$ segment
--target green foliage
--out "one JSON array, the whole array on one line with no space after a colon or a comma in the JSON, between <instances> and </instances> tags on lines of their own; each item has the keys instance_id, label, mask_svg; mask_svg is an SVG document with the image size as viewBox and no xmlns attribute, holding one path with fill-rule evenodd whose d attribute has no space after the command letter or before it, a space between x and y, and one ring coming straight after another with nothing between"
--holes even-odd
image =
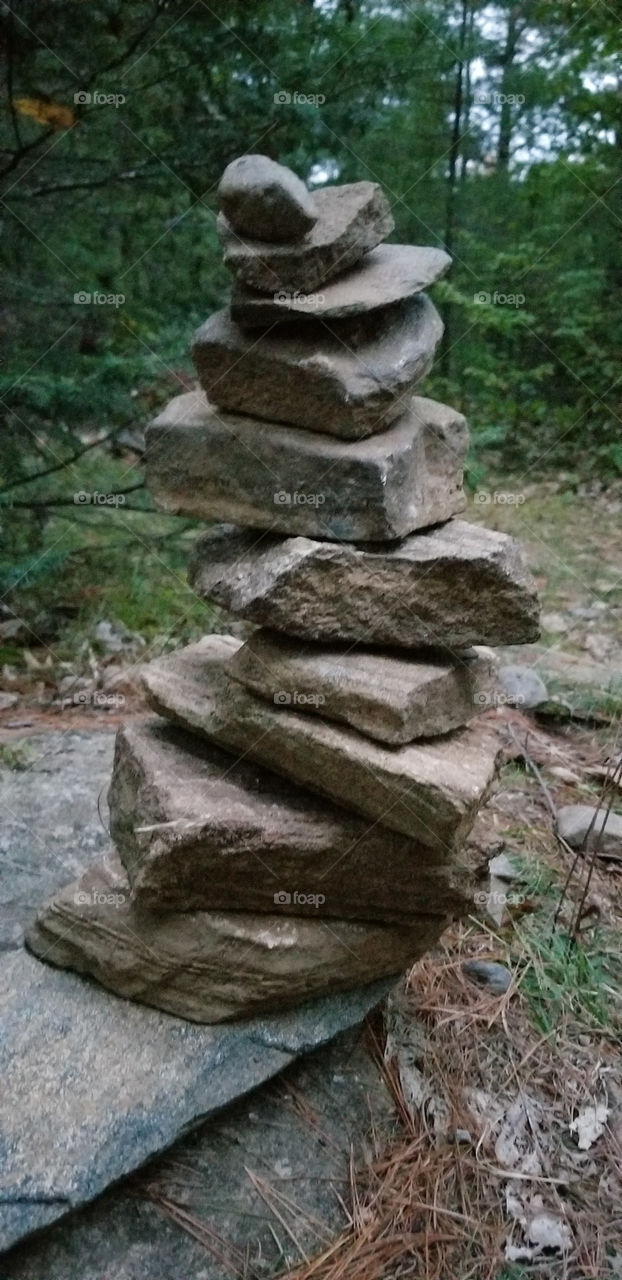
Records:
<instances>
[{"instance_id":1,"label":"green foliage","mask_svg":"<svg viewBox=\"0 0 622 1280\"><path fill-rule=\"evenodd\" d=\"M422 0L421 4L384 6L375 0L217 1L188 7L179 0L140 0L123 7L115 0L25 0L0 14L0 34L6 54L3 147L0 157L5 285L0 326L0 505L4 583L32 583L36 557L49 542L60 510L52 504L73 492L76 472L61 465L98 437L142 426L167 398L189 385L193 375L187 347L193 328L226 299L229 285L215 230L216 185L225 163L242 151L265 151L298 169L311 183L369 178L383 183L393 203L397 239L451 246L455 267L434 292L446 323L446 340L428 389L466 411L474 436L472 483L487 465L539 475L571 465L576 474L622 475L618 352L622 338L620 263L622 107L617 87L618 26L613 6L574 0L539 0L483 6L476 0ZM84 538L84 513L66 510L60 559L43 568L73 575ZM92 474L109 466L103 449L88 454ZM73 298L85 293L116 300L85 304ZM324 102L297 101L295 95L323 95ZM30 482L53 465L60 470Z\"/></svg>"}]
</instances>

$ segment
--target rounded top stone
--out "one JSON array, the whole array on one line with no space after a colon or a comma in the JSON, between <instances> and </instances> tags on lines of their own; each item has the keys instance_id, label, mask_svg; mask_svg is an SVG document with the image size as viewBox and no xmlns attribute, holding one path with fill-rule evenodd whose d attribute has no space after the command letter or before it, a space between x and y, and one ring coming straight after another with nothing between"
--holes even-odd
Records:
<instances>
[{"instance_id":1,"label":"rounded top stone","mask_svg":"<svg viewBox=\"0 0 622 1280\"><path fill-rule=\"evenodd\" d=\"M264 155L250 154L239 157L227 166L219 183L218 196L222 210L232 227L242 235L255 239L277 242L285 242L299 240L316 223L317 213L313 197L302 181L293 171Z\"/></svg>"}]
</instances>

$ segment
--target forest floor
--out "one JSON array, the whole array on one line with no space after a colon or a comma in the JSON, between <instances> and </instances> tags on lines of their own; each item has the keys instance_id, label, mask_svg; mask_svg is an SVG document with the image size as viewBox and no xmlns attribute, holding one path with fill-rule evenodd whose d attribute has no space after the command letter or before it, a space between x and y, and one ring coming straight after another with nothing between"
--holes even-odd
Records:
<instances>
[{"instance_id":1,"label":"forest floor","mask_svg":"<svg viewBox=\"0 0 622 1280\"><path fill-rule=\"evenodd\" d=\"M438 949L416 965L391 1005L385 1027L375 1029L377 1058L395 1099L396 1123L388 1146L385 1129L365 1167L353 1169L342 1235L317 1257L283 1273L293 1280L396 1280L415 1275L430 1280L601 1280L622 1277L622 973L620 938L622 919L622 857L574 856L555 838L554 814L562 804L598 804L604 782L619 756L622 701L622 579L619 493L562 493L554 483L522 488L506 481L469 506L468 518L512 533L523 541L543 599L542 643L511 652L543 675L552 700L535 714L504 706L486 713L498 723L506 760L496 792L478 820L469 848L482 878L471 918L447 930ZM36 645L4 667L5 708L0 711L0 767L27 767L29 733L111 725L143 710L136 673L145 657L178 642L172 607L170 626L131 656L100 652L96 643L81 652ZM498 962L511 972L510 986L502 995L472 981L463 965L473 959ZM280 1202L274 1228L294 1243L305 1218L305 1206ZM490 907L488 862L498 854L508 855L513 878ZM622 813L622 791L618 788L613 808Z\"/></svg>"}]
</instances>

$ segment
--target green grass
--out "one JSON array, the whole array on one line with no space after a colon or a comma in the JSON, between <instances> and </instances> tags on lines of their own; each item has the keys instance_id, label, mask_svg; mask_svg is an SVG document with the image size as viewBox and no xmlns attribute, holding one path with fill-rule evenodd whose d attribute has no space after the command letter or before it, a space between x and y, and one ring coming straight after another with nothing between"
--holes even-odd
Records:
<instances>
[{"instance_id":1,"label":"green grass","mask_svg":"<svg viewBox=\"0 0 622 1280\"><path fill-rule=\"evenodd\" d=\"M540 910L517 928L518 940L524 950L524 967L520 983L521 992L526 999L535 1025L545 1035L565 1029L566 1033L605 1031L617 1038L622 1035L621 969L617 942L613 932L603 929L594 929L581 940L574 941L559 926L553 930L553 913Z\"/></svg>"}]
</instances>

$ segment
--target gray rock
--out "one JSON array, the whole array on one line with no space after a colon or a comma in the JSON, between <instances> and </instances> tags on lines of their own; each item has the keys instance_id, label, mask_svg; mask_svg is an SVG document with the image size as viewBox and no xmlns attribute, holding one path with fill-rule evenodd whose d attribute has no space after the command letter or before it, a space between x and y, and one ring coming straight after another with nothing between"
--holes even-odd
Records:
<instances>
[{"instance_id":1,"label":"gray rock","mask_svg":"<svg viewBox=\"0 0 622 1280\"><path fill-rule=\"evenodd\" d=\"M199 541L191 570L191 583L197 593L254 622L302 639L327 643L344 640L401 647L444 646L457 652L473 645L529 642L538 636L538 604L535 586L527 570L519 544L507 535L453 519L441 528L415 534L386 549L315 541L305 538L282 539L221 527Z\"/></svg>"},{"instance_id":2,"label":"gray rock","mask_svg":"<svg viewBox=\"0 0 622 1280\"><path fill-rule=\"evenodd\" d=\"M379 184L364 181L357 183L323 188L313 194L313 206L317 216L315 224L302 239L293 244L270 244L263 240L244 238L237 233L223 214L218 215L217 230L223 249L225 262L238 278L252 287L272 293L283 290L304 291L314 290L341 272L345 271L388 236L394 230L394 222L387 199Z\"/></svg>"},{"instance_id":3,"label":"gray rock","mask_svg":"<svg viewBox=\"0 0 622 1280\"><path fill-rule=\"evenodd\" d=\"M545 683L532 667L517 664L513 665L500 666L498 673L499 682L509 703L525 710L533 709L548 701L548 693Z\"/></svg>"},{"instance_id":4,"label":"gray rock","mask_svg":"<svg viewBox=\"0 0 622 1280\"><path fill-rule=\"evenodd\" d=\"M109 797L111 830L132 885L132 901L141 908L163 911L235 910L328 918L412 922L417 915L445 917L462 913L468 905L468 874L465 868L382 826L374 825L244 760L239 761L197 738L156 719L119 730Z\"/></svg>"},{"instance_id":5,"label":"gray rock","mask_svg":"<svg viewBox=\"0 0 622 1280\"><path fill-rule=\"evenodd\" d=\"M228 664L241 644L232 637L209 635L199 642L143 668L142 677L148 700L154 710L228 750L246 756L339 803L345 799L349 809L451 856L469 831L493 781L500 744L491 728L476 724L446 737L392 749L374 742L351 729L264 702L227 675Z\"/></svg>"},{"instance_id":6,"label":"gray rock","mask_svg":"<svg viewBox=\"0 0 622 1280\"><path fill-rule=\"evenodd\" d=\"M557 832L573 848L585 848L590 851L597 847L601 856L616 859L622 859L622 816L612 811L607 816L605 808L598 812L594 807L586 805L572 805L559 808L557 816Z\"/></svg>"},{"instance_id":7,"label":"gray rock","mask_svg":"<svg viewBox=\"0 0 622 1280\"><path fill-rule=\"evenodd\" d=\"M218 188L219 203L233 230L257 240L284 242L299 240L316 223L317 215L313 197L299 177L290 169L264 155L246 154L231 162L225 169Z\"/></svg>"},{"instance_id":8,"label":"gray rock","mask_svg":"<svg viewBox=\"0 0 622 1280\"><path fill-rule=\"evenodd\" d=\"M227 309L216 313L205 322L193 339L192 352L199 380L210 402L227 410L349 439L359 439L382 430L408 409L413 389L430 369L444 328L435 307L424 294L392 309L381 322L375 314L357 337L319 323L284 332L281 327L261 336L245 331L233 322Z\"/></svg>"},{"instance_id":9,"label":"gray rock","mask_svg":"<svg viewBox=\"0 0 622 1280\"><path fill-rule=\"evenodd\" d=\"M93 1198L206 1118L278 1072L298 1055L330 1040L339 1030L357 1023L383 997L386 982L312 1003L292 1013L215 1028L194 1025L116 997L76 975L58 971L21 950L2 957L2 1005L0 1129L0 1250L49 1224Z\"/></svg>"},{"instance_id":10,"label":"gray rock","mask_svg":"<svg viewBox=\"0 0 622 1280\"><path fill-rule=\"evenodd\" d=\"M462 485L463 465L468 444L468 432L464 417L447 407L416 396L407 410L388 430L361 441L347 442L301 429L260 422L253 418L226 413L209 405L202 390L175 397L147 430L147 483L157 505L166 511L213 520L233 520L245 526L350 541L395 539L421 527L444 521L463 509L465 501Z\"/></svg>"},{"instance_id":11,"label":"gray rock","mask_svg":"<svg viewBox=\"0 0 622 1280\"><path fill-rule=\"evenodd\" d=\"M357 988L401 972L435 943L445 924L441 916L419 917L402 925L291 916L247 913L242 911L147 912L131 902L129 880L115 850L44 906L27 934L27 946L46 962L87 974L118 995L195 1022L212 1024L258 1016L290 1008L320 997Z\"/></svg>"},{"instance_id":12,"label":"gray rock","mask_svg":"<svg viewBox=\"0 0 622 1280\"><path fill-rule=\"evenodd\" d=\"M346 650L315 645L307 646L274 633L258 629L236 653L230 665L230 674L256 693L277 705L289 705L301 713L308 712L352 726L377 741L401 745L417 739L438 736L465 724L479 712L482 697L487 698L496 681L492 651L480 650L478 655L453 658L423 652L413 656L389 651L370 651L358 647Z\"/></svg>"},{"instance_id":13,"label":"gray rock","mask_svg":"<svg viewBox=\"0 0 622 1280\"><path fill-rule=\"evenodd\" d=\"M479 985L489 988L496 995L504 994L510 987L512 980L512 974L505 966L497 962L474 959L463 963L462 968L464 973Z\"/></svg>"},{"instance_id":14,"label":"gray rock","mask_svg":"<svg viewBox=\"0 0 622 1280\"><path fill-rule=\"evenodd\" d=\"M448 271L452 259L443 250L424 246L382 244L365 255L363 259L346 273L322 287L321 293L307 295L303 293L282 291L270 295L251 289L238 281L234 287L231 304L231 313L235 322L245 327L264 327L274 322L302 318L340 319L372 311L411 298L431 285Z\"/></svg>"}]
</instances>

